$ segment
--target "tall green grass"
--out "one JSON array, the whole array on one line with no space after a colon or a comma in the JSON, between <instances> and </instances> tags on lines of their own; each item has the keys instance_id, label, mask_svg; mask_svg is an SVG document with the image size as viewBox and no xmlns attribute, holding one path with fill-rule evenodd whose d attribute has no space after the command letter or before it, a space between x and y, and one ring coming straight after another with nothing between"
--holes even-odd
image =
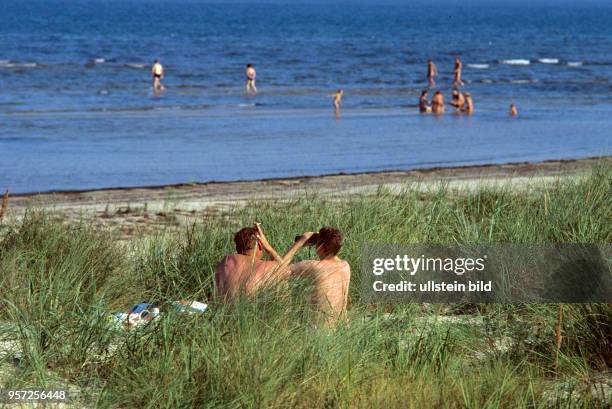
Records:
<instances>
[{"instance_id":1,"label":"tall green grass","mask_svg":"<svg viewBox=\"0 0 612 409\"><path fill-rule=\"evenodd\" d=\"M453 314L460 306L388 306L362 305L359 300L360 249L364 243L537 243L570 242L611 243L612 169L603 166L584 179L564 180L541 190L481 189L469 194L456 194L442 186L431 194L409 187L399 195L381 189L376 195L331 201L313 196L286 203L256 202L230 212L229 217L205 219L180 231L163 231L150 238L119 243L115 232L102 230L90 223L64 224L34 210L17 223L5 227L0 244L0 322L7 323L0 337L17 339L23 352L18 366L0 379L8 387L41 386L69 382L92 394L88 399L92 406L133 408L266 407L334 408L338 407L459 408L497 408L546 407L548 386L559 379L572 379L584 386L595 372L609 370L611 362L612 309L610 305L564 305L563 338L557 371L554 366L557 305L479 305L467 310L476 321L440 319L440 314ZM327 225L338 226L347 237L340 255L348 260L354 270L350 293L348 320L333 329L319 325L299 282L224 306L213 299L207 314L188 316L168 311L161 320L137 332L119 333L109 329L106 315L143 301L162 304L179 299L207 300L212 296L214 265L227 253L233 251L232 232L255 221L260 221L273 245L282 251L291 244L295 235ZM596 407L606 405L583 394L573 407ZM303 250L296 259L314 257L310 250ZM494 347L504 340L510 340L507 348Z\"/></svg>"}]
</instances>

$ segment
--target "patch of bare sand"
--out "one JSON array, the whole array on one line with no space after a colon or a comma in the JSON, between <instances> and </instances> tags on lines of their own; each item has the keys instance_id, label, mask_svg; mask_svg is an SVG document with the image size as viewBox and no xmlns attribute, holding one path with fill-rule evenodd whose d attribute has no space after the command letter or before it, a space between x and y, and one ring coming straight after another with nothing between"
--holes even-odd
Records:
<instances>
[{"instance_id":1,"label":"patch of bare sand","mask_svg":"<svg viewBox=\"0 0 612 409\"><path fill-rule=\"evenodd\" d=\"M398 192L407 188L425 191L435 190L443 183L447 189L466 193L480 187L493 188L510 185L515 189L527 191L544 187L562 178L579 177L586 174L599 163L612 163L612 157L574 160L475 166L350 174L341 174L312 177L302 177L249 181L221 182L130 188L113 188L100 190L16 195L11 198L9 211L14 218L21 218L28 207L41 208L69 221L87 218L92 218L102 225L119 228L124 238L150 233L162 228L179 226L186 222L226 213L232 207L246 205L250 200L267 201L289 201L312 194L331 200L342 200L348 197L373 194L382 186L392 192Z\"/></svg>"}]
</instances>

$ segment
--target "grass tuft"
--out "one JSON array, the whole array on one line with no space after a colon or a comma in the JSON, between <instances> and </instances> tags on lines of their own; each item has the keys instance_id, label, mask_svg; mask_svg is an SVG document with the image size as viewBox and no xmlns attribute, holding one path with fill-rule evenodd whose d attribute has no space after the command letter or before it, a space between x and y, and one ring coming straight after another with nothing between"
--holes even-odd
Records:
<instances>
[{"instance_id":1,"label":"grass tuft","mask_svg":"<svg viewBox=\"0 0 612 409\"><path fill-rule=\"evenodd\" d=\"M602 167L583 179L560 181L541 190L480 189L470 194L457 194L444 187L428 194L409 186L398 195L382 189L375 195L331 201L314 196L286 203L257 202L231 211L228 218L210 217L177 233L169 231L141 240L120 244L115 234L85 223L65 224L42 212L30 211L0 238L0 340L16 340L22 353L16 370L0 377L5 387L43 386L66 382L93 393L92 404L99 407L192 408L210 407L329 408L343 407L436 408L539 408L563 395L549 395L551 383L570 378L575 385L586 385L599 374L611 370L612 306L603 304L564 305L559 331L562 336L557 355L556 330L558 305L395 306L362 305L359 300L360 251L364 243L551 243L562 242L611 243L611 169ZM260 221L276 247L283 251L297 234L326 225L338 226L347 238L341 254L354 269L347 322L333 329L319 326L300 282L261 293L225 306L212 300L206 315L182 315L171 312L166 303L179 299L208 300L212 294L214 265L232 249L232 233L239 227ZM106 315L143 301L157 303L167 310L162 319L137 332L119 333L109 327ZM585 393L575 398L576 407L602 407L606 406ZM307 249L297 260L315 256Z\"/></svg>"}]
</instances>

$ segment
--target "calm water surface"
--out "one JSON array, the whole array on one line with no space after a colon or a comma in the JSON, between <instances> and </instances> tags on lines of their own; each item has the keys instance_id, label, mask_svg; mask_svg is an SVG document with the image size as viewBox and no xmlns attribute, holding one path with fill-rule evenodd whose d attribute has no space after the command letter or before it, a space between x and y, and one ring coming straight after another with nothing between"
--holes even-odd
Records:
<instances>
[{"instance_id":1,"label":"calm water surface","mask_svg":"<svg viewBox=\"0 0 612 409\"><path fill-rule=\"evenodd\" d=\"M0 29L0 188L23 192L258 178L584 157L609 154L612 137L612 7L433 7L358 5L205 4L195 1L153 1L3 0ZM416 113L417 97L425 85L426 59L433 58L439 68L438 88L450 95L453 58L459 53L464 63L464 89L472 92L477 112L471 117L448 114L441 119ZM149 76L150 64L158 57L166 67L165 94L153 96ZM257 67L259 96L247 99L243 94L244 65L249 61ZM339 87L346 91L341 117L334 117L328 95ZM521 116L511 120L506 113L511 102L517 103Z\"/></svg>"}]
</instances>

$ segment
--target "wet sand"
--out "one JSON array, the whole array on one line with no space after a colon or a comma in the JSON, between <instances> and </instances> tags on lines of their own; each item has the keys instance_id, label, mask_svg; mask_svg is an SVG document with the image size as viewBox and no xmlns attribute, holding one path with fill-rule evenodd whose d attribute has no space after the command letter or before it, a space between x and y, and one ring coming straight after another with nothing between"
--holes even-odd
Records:
<instances>
[{"instance_id":1,"label":"wet sand","mask_svg":"<svg viewBox=\"0 0 612 409\"><path fill-rule=\"evenodd\" d=\"M105 225L117 226L127 235L149 231L159 226L180 225L182 221L225 212L234 206L244 205L250 200L265 200L284 201L315 194L333 200L373 193L381 186L395 192L408 187L425 191L444 183L451 189L464 192L481 186L492 187L510 184L517 189L529 190L561 178L578 176L586 173L599 163L612 164L612 157L550 161L535 163L514 163L502 165L489 165L365 173L245 181L125 188L115 188L87 191L55 192L36 194L26 194L11 196L8 216L21 217L28 207L42 208L68 220L77 220L81 218L93 218Z\"/></svg>"}]
</instances>

